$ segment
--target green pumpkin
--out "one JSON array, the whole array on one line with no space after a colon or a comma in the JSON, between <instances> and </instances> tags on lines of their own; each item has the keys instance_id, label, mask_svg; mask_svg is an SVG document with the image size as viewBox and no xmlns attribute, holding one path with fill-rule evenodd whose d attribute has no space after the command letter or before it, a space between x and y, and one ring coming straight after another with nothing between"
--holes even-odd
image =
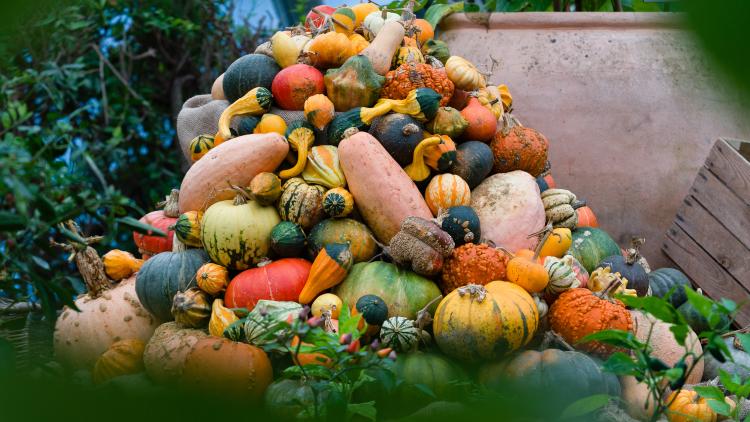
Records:
<instances>
[{"instance_id":1,"label":"green pumpkin","mask_svg":"<svg viewBox=\"0 0 750 422\"><path fill-rule=\"evenodd\" d=\"M424 55L428 55L434 57L444 64L445 64L451 55L447 43L441 40L431 39L426 41L422 47L422 51Z\"/></svg>"},{"instance_id":2,"label":"green pumpkin","mask_svg":"<svg viewBox=\"0 0 750 422\"><path fill-rule=\"evenodd\" d=\"M401 316L412 319L416 318L417 312L441 294L439 289L434 282L415 273L392 264L380 261L366 263L359 263L354 265L346 279L336 287L334 293L345 303L355 303L363 296L370 294L375 295L383 299L388 306L388 317ZM432 312L438 306L435 302L432 307Z\"/></svg>"},{"instance_id":3,"label":"green pumpkin","mask_svg":"<svg viewBox=\"0 0 750 422\"><path fill-rule=\"evenodd\" d=\"M493 155L492 151L488 145L482 142L476 141L468 141L457 146L456 151L456 157L448 172L459 176L466 181L470 188L472 189L479 185L490 173L493 167Z\"/></svg>"},{"instance_id":4,"label":"green pumpkin","mask_svg":"<svg viewBox=\"0 0 750 422\"><path fill-rule=\"evenodd\" d=\"M727 372L732 376L736 375L744 382L750 379L750 354L748 350L742 350L739 341L734 337L728 337L723 339L730 353L732 359L728 359L723 363L718 361L708 352L704 357L705 364L703 380L712 379L719 376L719 370L723 370Z\"/></svg>"},{"instance_id":5,"label":"green pumpkin","mask_svg":"<svg viewBox=\"0 0 750 422\"><path fill-rule=\"evenodd\" d=\"M263 87L270 90L274 77L281 69L273 58L267 56L262 54L248 54L239 58L229 66L224 74L223 83L223 90L226 97L230 104L233 103L249 91L256 87Z\"/></svg>"},{"instance_id":6,"label":"green pumpkin","mask_svg":"<svg viewBox=\"0 0 750 422\"><path fill-rule=\"evenodd\" d=\"M397 395L400 405L406 409L415 410L437 400L454 401L463 398L467 391L462 381L467 381L467 376L459 367L440 354L416 352L407 354L400 354L397 360L394 371L403 382L398 388ZM428 395L423 389L415 386L420 384L432 392L435 397Z\"/></svg>"},{"instance_id":7,"label":"green pumpkin","mask_svg":"<svg viewBox=\"0 0 750 422\"><path fill-rule=\"evenodd\" d=\"M301 177L308 183L320 185L331 189L346 186L346 179L340 164L337 147L329 145L317 146L311 148L308 154L306 164L302 172Z\"/></svg>"},{"instance_id":8,"label":"green pumpkin","mask_svg":"<svg viewBox=\"0 0 750 422\"><path fill-rule=\"evenodd\" d=\"M622 254L620 249L616 242L604 231L598 228L582 227L572 231L572 243L568 253L571 255L590 273L595 269L600 262L606 258L613 256L621 256Z\"/></svg>"},{"instance_id":9,"label":"green pumpkin","mask_svg":"<svg viewBox=\"0 0 750 422\"><path fill-rule=\"evenodd\" d=\"M299 257L304 252L306 239L302 228L297 224L287 221L282 221L273 228L271 232L271 248L275 253L281 257Z\"/></svg>"},{"instance_id":10,"label":"green pumpkin","mask_svg":"<svg viewBox=\"0 0 750 422\"><path fill-rule=\"evenodd\" d=\"M162 252L152 257L146 261L136 275L136 294L143 307L161 321L171 321L173 318L171 310L175 294L186 290L191 287L195 286L195 276L198 269L209 260L206 252L200 249L190 249L183 252Z\"/></svg>"},{"instance_id":11,"label":"green pumpkin","mask_svg":"<svg viewBox=\"0 0 750 422\"><path fill-rule=\"evenodd\" d=\"M400 352L408 352L416 349L419 342L420 336L419 329L415 326L413 321L403 317L397 316L387 319L382 325L380 332L380 338L384 345L392 348Z\"/></svg>"},{"instance_id":12,"label":"green pumpkin","mask_svg":"<svg viewBox=\"0 0 750 422\"><path fill-rule=\"evenodd\" d=\"M679 307L688 300L683 287L691 287L690 281L684 273L676 269L670 268L661 268L648 273L649 284L653 296L663 298L672 288L676 288L667 300L675 307Z\"/></svg>"},{"instance_id":13,"label":"green pumpkin","mask_svg":"<svg viewBox=\"0 0 750 422\"><path fill-rule=\"evenodd\" d=\"M369 59L362 55L356 55L349 58L341 67L327 70L324 79L327 97L333 102L336 111L341 112L347 111L357 107L370 107L379 99L382 86L386 78L375 72Z\"/></svg>"},{"instance_id":14,"label":"green pumpkin","mask_svg":"<svg viewBox=\"0 0 750 422\"><path fill-rule=\"evenodd\" d=\"M689 301L687 301L677 308L677 312L681 314L687 323L692 329L697 334L711 329L709 322ZM724 315L722 315L716 328L718 331L724 331L728 330L731 324L731 320ZM700 294L700 289L698 291Z\"/></svg>"},{"instance_id":15,"label":"green pumpkin","mask_svg":"<svg viewBox=\"0 0 750 422\"><path fill-rule=\"evenodd\" d=\"M397 113L391 113L374 120L370 128L369 133L379 141L390 155L403 167L409 165L413 160L414 151L419 143L424 139L423 132L423 128L420 122L409 115Z\"/></svg>"},{"instance_id":16,"label":"green pumpkin","mask_svg":"<svg viewBox=\"0 0 750 422\"><path fill-rule=\"evenodd\" d=\"M278 209L280 215L283 220L292 222L300 225L303 230L307 230L311 228L324 217L324 211L322 206L323 198L326 190L323 186L308 184L301 178L296 177L290 179L285 182L282 188L282 194L279 200Z\"/></svg>"},{"instance_id":17,"label":"green pumpkin","mask_svg":"<svg viewBox=\"0 0 750 422\"><path fill-rule=\"evenodd\" d=\"M380 297L373 295L364 295L357 300L355 307L358 312L361 313L366 322L371 325L381 326L388 317L388 308L385 302Z\"/></svg>"},{"instance_id":18,"label":"green pumpkin","mask_svg":"<svg viewBox=\"0 0 750 422\"><path fill-rule=\"evenodd\" d=\"M361 119L361 106L347 111L336 114L334 118L330 123L327 129L326 137L331 145L337 146L343 138L344 139L345 132L351 128L355 128L360 131L364 131L370 126Z\"/></svg>"},{"instance_id":19,"label":"green pumpkin","mask_svg":"<svg viewBox=\"0 0 750 422\"><path fill-rule=\"evenodd\" d=\"M265 392L264 399L264 405L265 409L274 420L296 420L301 412L315 404L315 396L312 388L306 381L297 379L279 379L268 386ZM319 406L323 407L328 394L325 388L318 395Z\"/></svg>"},{"instance_id":20,"label":"green pumpkin","mask_svg":"<svg viewBox=\"0 0 750 422\"><path fill-rule=\"evenodd\" d=\"M260 117L256 116L248 115L239 116L234 119L234 121L237 127L236 134L238 136L253 134L255 128L260 121Z\"/></svg>"},{"instance_id":21,"label":"green pumpkin","mask_svg":"<svg viewBox=\"0 0 750 422\"><path fill-rule=\"evenodd\" d=\"M426 126L427 131L434 134L446 135L453 139L458 139L467 127L468 123L465 118L461 115L460 111L451 107L440 107L438 110L436 115Z\"/></svg>"},{"instance_id":22,"label":"green pumpkin","mask_svg":"<svg viewBox=\"0 0 750 422\"><path fill-rule=\"evenodd\" d=\"M323 201L323 209L330 217L344 217L350 214L353 210L354 206L354 202L352 194L344 188L335 188L326 192Z\"/></svg>"},{"instance_id":23,"label":"green pumpkin","mask_svg":"<svg viewBox=\"0 0 750 422\"><path fill-rule=\"evenodd\" d=\"M468 206L455 206L447 209L442 214L438 215L438 221L442 229L452 237L454 241L455 247L468 243L472 243L479 244L481 237L480 221L476 213L472 207Z\"/></svg>"},{"instance_id":24,"label":"green pumpkin","mask_svg":"<svg viewBox=\"0 0 750 422\"><path fill-rule=\"evenodd\" d=\"M501 362L491 363L479 369L479 382L491 390L517 398L516 402L525 408L520 409L523 415L527 411L540 416L548 417L552 416L559 417L561 411L573 402L593 395L602 394L619 397L621 392L620 384L617 375L603 371L598 361L580 352L548 349L541 352L529 350ZM538 401L540 397L544 397L544 405L540 406Z\"/></svg>"},{"instance_id":25,"label":"green pumpkin","mask_svg":"<svg viewBox=\"0 0 750 422\"><path fill-rule=\"evenodd\" d=\"M316 257L320 251L329 243L349 243L353 257L355 263L368 261L374 257L377 252L378 246L372 233L368 227L359 221L347 218L338 218L334 219L326 219L314 226L308 237L308 246L310 257Z\"/></svg>"}]
</instances>

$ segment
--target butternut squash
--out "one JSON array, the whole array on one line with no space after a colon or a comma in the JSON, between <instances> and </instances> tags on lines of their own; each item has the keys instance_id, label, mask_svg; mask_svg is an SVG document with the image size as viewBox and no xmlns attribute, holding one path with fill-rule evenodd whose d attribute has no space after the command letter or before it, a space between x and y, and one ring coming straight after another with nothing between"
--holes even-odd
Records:
<instances>
[{"instance_id":1,"label":"butternut squash","mask_svg":"<svg viewBox=\"0 0 750 422\"><path fill-rule=\"evenodd\" d=\"M360 53L369 59L376 73L384 75L389 71L391 66L393 57L399 48L405 34L405 30L403 24L397 21L388 21L383 26L368 47Z\"/></svg>"},{"instance_id":2,"label":"butternut squash","mask_svg":"<svg viewBox=\"0 0 750 422\"><path fill-rule=\"evenodd\" d=\"M231 199L237 194L229 187L228 183L244 187L248 186L254 176L262 172L274 172L289 153L289 145L282 135L274 133L263 134L246 135L231 139L213 148L203 157L191 167L185 175L181 184L179 201L180 213L203 210L215 203L222 200Z\"/></svg>"},{"instance_id":3,"label":"butternut squash","mask_svg":"<svg viewBox=\"0 0 750 422\"><path fill-rule=\"evenodd\" d=\"M415 184L376 138L366 132L359 132L341 141L338 148L340 162L358 210L379 241L387 244L399 230L401 223L406 217L413 216L431 219L433 215Z\"/></svg>"}]
</instances>

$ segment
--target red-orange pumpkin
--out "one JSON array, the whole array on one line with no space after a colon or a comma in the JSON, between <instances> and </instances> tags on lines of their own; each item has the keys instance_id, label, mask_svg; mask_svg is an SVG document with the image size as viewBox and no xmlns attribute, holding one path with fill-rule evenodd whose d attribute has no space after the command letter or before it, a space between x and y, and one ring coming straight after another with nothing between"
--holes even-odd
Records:
<instances>
[{"instance_id":1,"label":"red-orange pumpkin","mask_svg":"<svg viewBox=\"0 0 750 422\"><path fill-rule=\"evenodd\" d=\"M462 135L465 140L475 140L485 142L490 142L497 129L497 119L491 111L482 105L475 97L471 97L468 102L467 106L460 113L469 124Z\"/></svg>"},{"instance_id":2,"label":"red-orange pumpkin","mask_svg":"<svg viewBox=\"0 0 750 422\"><path fill-rule=\"evenodd\" d=\"M490 146L493 152L494 160L494 173L505 173L517 170L525 171L535 177L539 176L545 169L548 156L549 143L546 137L534 129L522 126L515 120L506 125L495 134Z\"/></svg>"},{"instance_id":3,"label":"red-orange pumpkin","mask_svg":"<svg viewBox=\"0 0 750 422\"><path fill-rule=\"evenodd\" d=\"M443 293L447 294L457 288L470 284L484 285L492 281L505 280L506 276L506 267L508 260L508 255L499 250L484 244L468 243L454 249L450 256L445 261L440 286Z\"/></svg>"},{"instance_id":4,"label":"red-orange pumpkin","mask_svg":"<svg viewBox=\"0 0 750 422\"><path fill-rule=\"evenodd\" d=\"M578 220L577 227L593 227L595 228L599 227L598 221L596 216L591 208L585 205L576 209Z\"/></svg>"},{"instance_id":5,"label":"red-orange pumpkin","mask_svg":"<svg viewBox=\"0 0 750 422\"><path fill-rule=\"evenodd\" d=\"M325 88L323 75L319 70L314 67L304 64L296 64L285 68L278 73L273 80L271 89L275 103L281 108L287 110L303 110L306 99L314 95L323 93Z\"/></svg>"},{"instance_id":6,"label":"red-orange pumpkin","mask_svg":"<svg viewBox=\"0 0 750 422\"><path fill-rule=\"evenodd\" d=\"M251 311L259 300L292 301L297 301L308 277L312 265L309 261L299 258L284 258L266 265L243 271L233 278L226 290L225 297L226 306L230 308L246 308Z\"/></svg>"},{"instance_id":7,"label":"red-orange pumpkin","mask_svg":"<svg viewBox=\"0 0 750 422\"><path fill-rule=\"evenodd\" d=\"M151 256L163 252L171 252L173 239L175 231L168 229L176 223L180 214L178 201L179 199L179 191L174 189L166 199L163 209L151 212L142 217L139 221L152 226L166 233L165 237L158 236L133 232L133 239L141 254L143 259L147 259Z\"/></svg>"}]
</instances>

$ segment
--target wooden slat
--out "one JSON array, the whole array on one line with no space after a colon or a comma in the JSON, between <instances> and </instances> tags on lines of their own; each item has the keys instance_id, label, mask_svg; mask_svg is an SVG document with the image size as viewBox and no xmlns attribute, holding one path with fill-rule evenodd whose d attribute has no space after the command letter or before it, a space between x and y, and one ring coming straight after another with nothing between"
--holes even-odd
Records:
<instances>
[{"instance_id":1,"label":"wooden slat","mask_svg":"<svg viewBox=\"0 0 750 422\"><path fill-rule=\"evenodd\" d=\"M686 234L682 228L674 223L667 232L663 250L707 295L713 298L727 298L739 303L746 303L740 310L741 311L737 316L736 321L741 327L750 324L750 303L745 302L750 298L750 291L746 290L717 263L691 238Z\"/></svg>"},{"instance_id":2,"label":"wooden slat","mask_svg":"<svg viewBox=\"0 0 750 422\"><path fill-rule=\"evenodd\" d=\"M719 139L710 152L707 160L705 166L721 180L725 184L740 198L744 199L745 204L750 206L750 163L733 147L723 139Z\"/></svg>"},{"instance_id":3,"label":"wooden slat","mask_svg":"<svg viewBox=\"0 0 750 422\"><path fill-rule=\"evenodd\" d=\"M718 177L704 166L699 172L693 185L690 190L690 194L702 205L744 245L746 249L750 249L750 205L747 204L731 191L727 185L717 178Z\"/></svg>"},{"instance_id":4,"label":"wooden slat","mask_svg":"<svg viewBox=\"0 0 750 422\"><path fill-rule=\"evenodd\" d=\"M750 250L744 245L701 205L695 201L691 196L684 200L677 214L675 223L679 226L713 258L723 269L731 274L737 282L743 285L746 289L750 290Z\"/></svg>"}]
</instances>

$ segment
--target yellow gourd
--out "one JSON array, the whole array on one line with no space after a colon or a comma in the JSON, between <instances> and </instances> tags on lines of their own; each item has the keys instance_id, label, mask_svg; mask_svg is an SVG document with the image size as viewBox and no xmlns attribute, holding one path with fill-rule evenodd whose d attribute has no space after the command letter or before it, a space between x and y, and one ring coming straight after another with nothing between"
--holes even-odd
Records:
<instances>
[{"instance_id":1,"label":"yellow gourd","mask_svg":"<svg viewBox=\"0 0 750 422\"><path fill-rule=\"evenodd\" d=\"M365 19L368 15L374 12L378 12L379 8L377 4L368 2L364 2L351 6L352 11L355 13L356 17L355 24L355 28L362 26Z\"/></svg>"},{"instance_id":2,"label":"yellow gourd","mask_svg":"<svg viewBox=\"0 0 750 422\"><path fill-rule=\"evenodd\" d=\"M445 68L449 79L454 83L456 88L466 91L474 91L486 87L486 81L484 77L470 61L458 56L452 56L445 62Z\"/></svg>"},{"instance_id":3,"label":"yellow gourd","mask_svg":"<svg viewBox=\"0 0 750 422\"><path fill-rule=\"evenodd\" d=\"M542 247L550 236L552 231L547 231L545 235L538 244L535 251L524 249L517 251L515 255L508 263L506 270L508 280L518 285L531 294L541 292L546 288L549 282L549 275L546 268L539 259Z\"/></svg>"},{"instance_id":4,"label":"yellow gourd","mask_svg":"<svg viewBox=\"0 0 750 422\"><path fill-rule=\"evenodd\" d=\"M144 371L143 357L145 346L144 342L137 339L125 339L113 343L108 350L103 353L96 362L93 372L93 381L98 384L118 376L138 373Z\"/></svg>"},{"instance_id":5,"label":"yellow gourd","mask_svg":"<svg viewBox=\"0 0 750 422\"><path fill-rule=\"evenodd\" d=\"M233 117L241 115L251 115L255 116L263 114L270 108L272 97L271 91L264 87L255 87L233 103L223 111L219 119L218 126L218 131L214 138L214 145L218 145L231 138L230 123Z\"/></svg>"},{"instance_id":6,"label":"yellow gourd","mask_svg":"<svg viewBox=\"0 0 750 422\"><path fill-rule=\"evenodd\" d=\"M342 305L343 307L342 301L339 297L331 293L327 293L317 297L313 302L311 306L311 314L317 317L321 317L324 312L330 311L332 319L338 319Z\"/></svg>"},{"instance_id":7,"label":"yellow gourd","mask_svg":"<svg viewBox=\"0 0 750 422\"><path fill-rule=\"evenodd\" d=\"M633 289L627 289L628 280L618 272L612 273L610 266L595 269L590 275L588 284L588 288L594 292L599 292L608 288L611 284L617 280L620 284L614 289L614 293L632 296L637 296L637 291Z\"/></svg>"},{"instance_id":8,"label":"yellow gourd","mask_svg":"<svg viewBox=\"0 0 750 422\"><path fill-rule=\"evenodd\" d=\"M404 63L410 62L421 63L426 63L423 55L419 48L414 46L404 46L400 47L393 59L393 68L397 67Z\"/></svg>"},{"instance_id":9,"label":"yellow gourd","mask_svg":"<svg viewBox=\"0 0 750 422\"><path fill-rule=\"evenodd\" d=\"M196 277L196 281L199 288L205 292L214 296L218 295L225 289L228 284L228 270L223 266L213 263L206 263L197 270Z\"/></svg>"},{"instance_id":10,"label":"yellow gourd","mask_svg":"<svg viewBox=\"0 0 750 422\"><path fill-rule=\"evenodd\" d=\"M209 323L209 332L212 336L219 337L223 337L223 334L226 328L239 319L231 309L224 307L222 299L217 299L213 301L211 316Z\"/></svg>"},{"instance_id":11,"label":"yellow gourd","mask_svg":"<svg viewBox=\"0 0 750 422\"><path fill-rule=\"evenodd\" d=\"M480 104L489 109L498 120L502 119L504 112L504 107L501 98L501 94L496 86L488 86L478 91L477 99L479 100Z\"/></svg>"},{"instance_id":12,"label":"yellow gourd","mask_svg":"<svg viewBox=\"0 0 750 422\"><path fill-rule=\"evenodd\" d=\"M278 176L282 179L287 179L298 176L304 169L307 162L307 156L315 140L315 134L312 126L304 120L299 120L291 123L286 133L286 137L292 149L298 153L296 164L291 168L280 172Z\"/></svg>"},{"instance_id":13,"label":"yellow gourd","mask_svg":"<svg viewBox=\"0 0 750 422\"><path fill-rule=\"evenodd\" d=\"M350 7L339 7L331 16L332 25L335 32L346 34L348 36L354 31L356 23L356 14Z\"/></svg>"},{"instance_id":14,"label":"yellow gourd","mask_svg":"<svg viewBox=\"0 0 750 422\"><path fill-rule=\"evenodd\" d=\"M143 264L143 260L135 258L131 253L117 249L115 249L106 253L102 258L104 266L105 272L110 279L117 281L119 281L128 277L139 270Z\"/></svg>"},{"instance_id":15,"label":"yellow gourd","mask_svg":"<svg viewBox=\"0 0 750 422\"><path fill-rule=\"evenodd\" d=\"M253 133L257 134L268 133L277 133L283 136L285 135L287 128L285 120L281 117L275 114L267 113L262 116L260 121L255 128Z\"/></svg>"},{"instance_id":16,"label":"yellow gourd","mask_svg":"<svg viewBox=\"0 0 750 422\"><path fill-rule=\"evenodd\" d=\"M417 182L425 180L430 174L430 169L425 162L425 155L427 148L439 145L442 141L439 135L422 140L416 147L413 156L413 162L403 169L412 180Z\"/></svg>"},{"instance_id":17,"label":"yellow gourd","mask_svg":"<svg viewBox=\"0 0 750 422\"><path fill-rule=\"evenodd\" d=\"M555 228L542 246L540 253L540 257L555 256L553 257L562 258L571 246L572 242L572 234L570 229L566 228Z\"/></svg>"},{"instance_id":18,"label":"yellow gourd","mask_svg":"<svg viewBox=\"0 0 750 422\"><path fill-rule=\"evenodd\" d=\"M273 173L269 172L262 172L257 175L251 180L250 187L250 192L254 200L260 204L268 206L276 202L281 194L281 179Z\"/></svg>"},{"instance_id":19,"label":"yellow gourd","mask_svg":"<svg viewBox=\"0 0 750 422\"><path fill-rule=\"evenodd\" d=\"M285 68L297 63L298 58L301 51L290 35L285 31L277 31L271 38L271 49L275 60L280 67Z\"/></svg>"},{"instance_id":20,"label":"yellow gourd","mask_svg":"<svg viewBox=\"0 0 750 422\"><path fill-rule=\"evenodd\" d=\"M191 158L192 162L196 162L206 154L210 149L214 147L214 137L209 135L198 135L192 140L191 140L189 148L191 154Z\"/></svg>"},{"instance_id":21,"label":"yellow gourd","mask_svg":"<svg viewBox=\"0 0 750 422\"><path fill-rule=\"evenodd\" d=\"M501 102L503 103L504 111L509 112L512 108L512 103L513 101L512 96L507 86L503 84L498 86L498 90L500 94Z\"/></svg>"},{"instance_id":22,"label":"yellow gourd","mask_svg":"<svg viewBox=\"0 0 750 422\"><path fill-rule=\"evenodd\" d=\"M329 32L316 36L309 45L308 54L314 66L321 69L327 69L341 66L347 59L355 54L348 36L342 33L334 32Z\"/></svg>"}]
</instances>

